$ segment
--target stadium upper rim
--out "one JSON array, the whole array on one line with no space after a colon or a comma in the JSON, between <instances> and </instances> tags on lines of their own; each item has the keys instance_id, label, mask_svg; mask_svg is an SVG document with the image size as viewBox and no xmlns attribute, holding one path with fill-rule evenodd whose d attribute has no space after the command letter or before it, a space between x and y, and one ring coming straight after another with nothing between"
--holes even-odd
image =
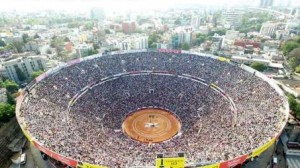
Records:
<instances>
[{"instance_id":1,"label":"stadium upper rim","mask_svg":"<svg viewBox=\"0 0 300 168\"><path fill-rule=\"evenodd\" d=\"M256 149L250 154L245 153L245 154L230 160L219 163L210 164L211 166L222 167L230 167L235 166L239 164L243 164L246 160L258 156L270 147L279 137L288 119L289 109L288 102L283 92L279 87L274 80L269 78L263 74L245 65L241 65L241 68L251 73L253 73L258 77L268 83L279 95L284 97L284 106L281 110L285 117L280 130L275 137L268 142L261 146ZM37 139L32 136L28 130L26 123L24 121L23 117L20 113L20 108L24 98L29 95L27 93L23 93L17 98L16 111L16 116L20 126L23 132L29 141L36 147L41 151L52 157L57 160L63 163L73 167L80 167L78 166L86 167L90 166L91 167L97 167L97 165L92 165L88 163L84 163L79 160L75 160L71 158L68 158L60 154L50 150L44 147L42 143L40 143ZM98 54L94 55L88 57L72 60L57 67L50 69L46 72L38 77L32 82L28 86L30 90L35 87L35 85L44 79L48 76L57 72L61 69L81 62L95 58L104 56L106 55L102 55ZM204 57L208 57L213 59L230 63L232 62L228 59L207 54L190 52L186 51L176 50L163 50L161 49L156 52L180 53L185 54L191 54L200 56ZM141 52L146 52L149 50L133 50L135 51L117 52L112 52L108 54L110 55L117 54L121 54Z\"/></svg>"}]
</instances>

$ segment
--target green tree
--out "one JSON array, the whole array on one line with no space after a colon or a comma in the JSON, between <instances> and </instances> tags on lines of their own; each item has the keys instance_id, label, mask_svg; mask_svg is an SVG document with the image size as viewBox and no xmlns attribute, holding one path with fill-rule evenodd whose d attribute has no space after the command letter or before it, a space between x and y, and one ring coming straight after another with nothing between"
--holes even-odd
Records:
<instances>
[{"instance_id":1,"label":"green tree","mask_svg":"<svg viewBox=\"0 0 300 168\"><path fill-rule=\"evenodd\" d=\"M181 50L189 50L190 48L189 44L186 42L184 43L183 43L181 48L183 49Z\"/></svg>"},{"instance_id":2,"label":"green tree","mask_svg":"<svg viewBox=\"0 0 300 168\"><path fill-rule=\"evenodd\" d=\"M31 75L31 79L34 79L44 73L44 71L40 70L36 71L34 71Z\"/></svg>"},{"instance_id":3,"label":"green tree","mask_svg":"<svg viewBox=\"0 0 300 168\"><path fill-rule=\"evenodd\" d=\"M19 87L16 83L10 80L6 80L3 82L1 82L1 87L2 87L6 88L9 93L16 93L18 91Z\"/></svg>"},{"instance_id":4,"label":"green tree","mask_svg":"<svg viewBox=\"0 0 300 168\"><path fill-rule=\"evenodd\" d=\"M28 34L27 33L23 33L25 34L22 34L22 39L24 44L25 43L26 44L29 40L30 39Z\"/></svg>"},{"instance_id":5,"label":"green tree","mask_svg":"<svg viewBox=\"0 0 300 168\"><path fill-rule=\"evenodd\" d=\"M34 39L40 38L40 37L37 33L34 35Z\"/></svg>"},{"instance_id":6,"label":"green tree","mask_svg":"<svg viewBox=\"0 0 300 168\"><path fill-rule=\"evenodd\" d=\"M300 65L300 47L299 47L295 49L290 52L287 56L287 60L290 66L295 70L296 67Z\"/></svg>"},{"instance_id":7,"label":"green tree","mask_svg":"<svg viewBox=\"0 0 300 168\"><path fill-rule=\"evenodd\" d=\"M7 103L11 105L15 105L15 103L16 103L14 98L11 93L7 92L6 91L7 99Z\"/></svg>"},{"instance_id":8,"label":"green tree","mask_svg":"<svg viewBox=\"0 0 300 168\"><path fill-rule=\"evenodd\" d=\"M10 118L14 117L15 113L15 107L16 106L5 103L0 103L0 122L7 122L11 119Z\"/></svg>"},{"instance_id":9,"label":"green tree","mask_svg":"<svg viewBox=\"0 0 300 168\"><path fill-rule=\"evenodd\" d=\"M288 100L290 109L291 110L295 113L297 117L300 117L300 103L297 102L295 97L293 95L289 94L288 96Z\"/></svg>"},{"instance_id":10,"label":"green tree","mask_svg":"<svg viewBox=\"0 0 300 168\"><path fill-rule=\"evenodd\" d=\"M105 31L105 34L110 34L110 30L108 29L103 30Z\"/></svg>"},{"instance_id":11,"label":"green tree","mask_svg":"<svg viewBox=\"0 0 300 168\"><path fill-rule=\"evenodd\" d=\"M175 25L181 25L181 23L180 19L176 19L174 22Z\"/></svg>"},{"instance_id":12,"label":"green tree","mask_svg":"<svg viewBox=\"0 0 300 168\"><path fill-rule=\"evenodd\" d=\"M151 48L156 48L156 44L161 37L156 33L153 33L149 35L148 42L148 46Z\"/></svg>"},{"instance_id":13,"label":"green tree","mask_svg":"<svg viewBox=\"0 0 300 168\"><path fill-rule=\"evenodd\" d=\"M283 52L285 56L287 55L293 50L299 47L300 45L296 42L293 40L289 40L291 41L288 41L285 43L284 44L282 47Z\"/></svg>"},{"instance_id":14,"label":"green tree","mask_svg":"<svg viewBox=\"0 0 300 168\"><path fill-rule=\"evenodd\" d=\"M46 51L47 54L52 54L52 51L48 48Z\"/></svg>"},{"instance_id":15,"label":"green tree","mask_svg":"<svg viewBox=\"0 0 300 168\"><path fill-rule=\"evenodd\" d=\"M86 30L92 30L94 26L93 22L89 21L84 24Z\"/></svg>"},{"instance_id":16,"label":"green tree","mask_svg":"<svg viewBox=\"0 0 300 168\"><path fill-rule=\"evenodd\" d=\"M15 68L17 76L18 76L19 81L22 81L26 80L26 76L25 75L17 65Z\"/></svg>"},{"instance_id":17,"label":"green tree","mask_svg":"<svg viewBox=\"0 0 300 168\"><path fill-rule=\"evenodd\" d=\"M64 42L70 42L70 41L69 37L65 37L64 40Z\"/></svg>"},{"instance_id":18,"label":"green tree","mask_svg":"<svg viewBox=\"0 0 300 168\"><path fill-rule=\"evenodd\" d=\"M6 46L6 44L1 38L0 40L0 47L2 47Z\"/></svg>"},{"instance_id":19,"label":"green tree","mask_svg":"<svg viewBox=\"0 0 300 168\"><path fill-rule=\"evenodd\" d=\"M88 52L88 56L96 54L98 54L98 50L89 50Z\"/></svg>"},{"instance_id":20,"label":"green tree","mask_svg":"<svg viewBox=\"0 0 300 168\"><path fill-rule=\"evenodd\" d=\"M267 66L261 63L255 62L253 62L250 66L254 69L259 71L263 71L267 69Z\"/></svg>"},{"instance_id":21,"label":"green tree","mask_svg":"<svg viewBox=\"0 0 300 168\"><path fill-rule=\"evenodd\" d=\"M8 45L7 48L10 49L11 49L18 53L22 53L24 48L24 43L19 41L14 41Z\"/></svg>"}]
</instances>

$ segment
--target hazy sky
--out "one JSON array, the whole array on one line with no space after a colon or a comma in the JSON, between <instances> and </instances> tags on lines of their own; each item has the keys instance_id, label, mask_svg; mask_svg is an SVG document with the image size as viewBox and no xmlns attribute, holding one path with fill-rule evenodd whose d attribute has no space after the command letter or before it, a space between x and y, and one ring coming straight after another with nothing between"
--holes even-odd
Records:
<instances>
[{"instance_id":1,"label":"hazy sky","mask_svg":"<svg viewBox=\"0 0 300 168\"><path fill-rule=\"evenodd\" d=\"M196 4L210 6L221 6L223 5L228 7L237 5L239 6L243 5L256 6L259 4L260 0L0 0L1 4L0 11L15 10L20 11L36 11L48 9L53 9L71 11L77 10L80 11L84 11L88 10L93 7L102 7L107 10L111 9L112 10L135 10L158 9L164 9L170 7L178 6L182 6L190 4ZM278 2L280 1L284 3L290 1L294 4L300 5L300 0L273 0Z\"/></svg>"}]
</instances>

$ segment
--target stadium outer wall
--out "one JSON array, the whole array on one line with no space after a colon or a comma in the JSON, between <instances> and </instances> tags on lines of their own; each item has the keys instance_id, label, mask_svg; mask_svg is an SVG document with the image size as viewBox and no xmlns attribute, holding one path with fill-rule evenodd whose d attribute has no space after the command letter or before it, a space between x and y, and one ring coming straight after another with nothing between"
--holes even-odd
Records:
<instances>
[{"instance_id":1,"label":"stadium outer wall","mask_svg":"<svg viewBox=\"0 0 300 168\"><path fill-rule=\"evenodd\" d=\"M253 150L250 154L246 154L235 158L230 160L224 161L219 163L209 164L210 165L197 166L197 168L227 168L236 166L241 165L247 160L258 156L265 151L275 143L278 139L281 133L284 128L287 121L288 120L289 108L288 102L282 90L278 86L274 80L269 78L263 74L245 65L239 66L250 73L254 73L258 77L267 82L270 86L274 88L278 94L284 97L284 108L279 111L285 115L285 120L282 124L280 131L270 141L259 147ZM24 93L17 98L16 111L16 117L19 124L24 134L30 143L31 143L38 149L54 159L63 163L64 164L74 167L87 168L104 168L107 166L94 165L75 160L71 158L68 158L46 148L39 142L30 134L24 121L20 114L20 108L23 100L28 94ZM39 82L48 76L57 72L61 69L68 66L79 63L83 61L103 56L100 54L91 56L72 60L62 65L53 68L44 73L39 76L32 82L28 86L31 90L35 85L35 84ZM177 53L199 55L197 56L209 57L213 59L230 63L231 62L228 58L219 57L207 54L190 52L188 51L174 50L164 49L160 49L156 51L158 52ZM136 50L120 52L113 52L110 54L116 54L141 52L145 52L149 51L145 49L143 50Z\"/></svg>"}]
</instances>

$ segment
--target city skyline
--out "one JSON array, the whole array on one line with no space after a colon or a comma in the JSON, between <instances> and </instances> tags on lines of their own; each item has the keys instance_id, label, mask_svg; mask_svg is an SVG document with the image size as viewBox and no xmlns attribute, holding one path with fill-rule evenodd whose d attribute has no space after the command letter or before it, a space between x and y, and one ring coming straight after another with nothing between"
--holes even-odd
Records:
<instances>
[{"instance_id":1,"label":"city skyline","mask_svg":"<svg viewBox=\"0 0 300 168\"><path fill-rule=\"evenodd\" d=\"M125 11L131 10L138 11L152 10L155 9L159 10L171 8L194 7L202 6L205 7L235 7L250 6L252 7L259 6L262 0L255 0L250 3L246 0L232 0L226 1L214 0L206 1L200 0L196 1L190 0L183 1L177 0L166 0L162 1L156 0L149 1L141 0L127 0L123 1L117 0L88 0L90 1L77 0L73 1L69 0L60 0L62 1L55 0L51 1L39 0L32 0L16 1L18 0L6 1L0 0L4 5L0 5L0 11L7 11L28 12L32 12L46 10L52 10L75 11L84 12L89 10L94 7L100 7L106 10ZM300 6L300 2L297 2L297 0L287 0L289 1L281 0L274 0L273 3L274 6L288 6L295 7Z\"/></svg>"}]
</instances>

